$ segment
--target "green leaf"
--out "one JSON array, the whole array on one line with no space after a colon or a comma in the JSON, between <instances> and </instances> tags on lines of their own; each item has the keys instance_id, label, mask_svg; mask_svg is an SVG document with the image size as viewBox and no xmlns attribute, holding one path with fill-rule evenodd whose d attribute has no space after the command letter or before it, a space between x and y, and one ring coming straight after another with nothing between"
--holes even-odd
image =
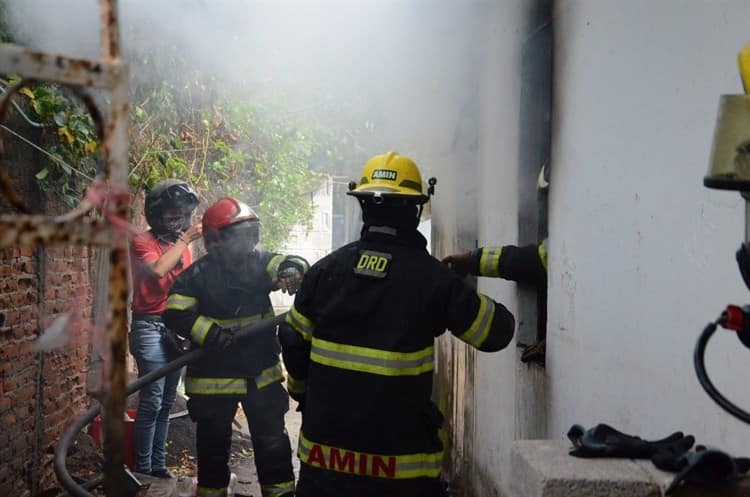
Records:
<instances>
[{"instance_id":1,"label":"green leaf","mask_svg":"<svg viewBox=\"0 0 750 497\"><path fill-rule=\"evenodd\" d=\"M38 104L40 115L45 116L49 116L55 112L55 102L54 98L50 95L46 95L38 98L34 101Z\"/></svg>"},{"instance_id":2,"label":"green leaf","mask_svg":"<svg viewBox=\"0 0 750 497\"><path fill-rule=\"evenodd\" d=\"M35 175L35 177L37 180L41 180L45 179L48 175L49 173L49 169L45 167Z\"/></svg>"}]
</instances>

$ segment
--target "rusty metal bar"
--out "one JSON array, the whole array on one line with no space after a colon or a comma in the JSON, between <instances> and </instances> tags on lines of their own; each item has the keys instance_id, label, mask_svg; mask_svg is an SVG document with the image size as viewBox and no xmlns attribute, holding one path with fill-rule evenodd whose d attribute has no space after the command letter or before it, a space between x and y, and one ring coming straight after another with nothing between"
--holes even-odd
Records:
<instances>
[{"instance_id":1,"label":"rusty metal bar","mask_svg":"<svg viewBox=\"0 0 750 497\"><path fill-rule=\"evenodd\" d=\"M110 268L109 289L110 315L108 334L110 343L109 386L104 406L105 421L104 470L104 490L107 497L121 497L124 489L124 427L122 417L125 410L126 390L127 318L128 278L128 260L126 237L117 237L117 242L110 252ZM115 188L127 191L128 163L128 146L127 121L129 110L127 67L122 65L121 70L112 83L102 149L105 159L104 175ZM120 41L117 14L117 0L101 0L102 38L103 59L114 64L120 60ZM120 219L128 219L128 204L120 199L113 207L114 215Z\"/></svg>"},{"instance_id":2,"label":"rusty metal bar","mask_svg":"<svg viewBox=\"0 0 750 497\"><path fill-rule=\"evenodd\" d=\"M102 41L103 56L105 60L112 60L120 57L120 45L119 28L117 4L118 0L100 0L101 11L102 29L101 33Z\"/></svg>"},{"instance_id":3,"label":"rusty metal bar","mask_svg":"<svg viewBox=\"0 0 750 497\"><path fill-rule=\"evenodd\" d=\"M124 426L122 419L125 406L125 362L127 347L127 304L128 288L127 239L121 225L114 222L128 219L128 201L125 195L105 195L103 202L96 204L104 211L106 221L94 221L83 214L90 209L87 204L65 216L55 218L29 215L13 216L0 216L0 247L38 245L69 244L94 245L110 248L109 303L107 336L109 340L109 368L107 375L106 396L103 403L104 419L104 492L109 497L122 497L124 486ZM127 191L128 159L127 117L130 108L127 87L128 70L120 55L120 43L117 12L117 0L100 0L102 27L102 61L79 59L37 52L9 44L0 44L0 72L18 74L24 78L52 81L76 87L97 87L108 91L106 119L103 128L101 148L104 159L104 174L102 180L114 193ZM84 101L92 112L91 100L84 96ZM100 115L94 112L94 120L99 121ZM13 193L11 184L5 189Z\"/></svg>"},{"instance_id":4,"label":"rusty metal bar","mask_svg":"<svg viewBox=\"0 0 750 497\"><path fill-rule=\"evenodd\" d=\"M113 60L108 62L88 60L37 52L12 44L0 43L0 66L6 74L17 74L38 79L73 85L103 88L112 88L118 80L122 78L121 74L126 65L120 60Z\"/></svg>"},{"instance_id":5,"label":"rusty metal bar","mask_svg":"<svg viewBox=\"0 0 750 497\"><path fill-rule=\"evenodd\" d=\"M36 215L21 216L4 215L0 217L0 248L47 245L82 245L110 247L114 242L112 228L108 223L84 218L75 221L53 222L48 217Z\"/></svg>"}]
</instances>

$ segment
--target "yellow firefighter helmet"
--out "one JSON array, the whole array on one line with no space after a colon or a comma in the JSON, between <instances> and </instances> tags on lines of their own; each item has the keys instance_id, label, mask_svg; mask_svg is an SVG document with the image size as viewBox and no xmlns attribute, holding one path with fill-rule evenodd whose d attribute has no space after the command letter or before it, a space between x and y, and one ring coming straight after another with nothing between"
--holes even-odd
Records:
<instances>
[{"instance_id":1,"label":"yellow firefighter helmet","mask_svg":"<svg viewBox=\"0 0 750 497\"><path fill-rule=\"evenodd\" d=\"M351 182L349 185L350 191L346 193L362 199L372 198L377 204L385 198L397 198L412 201L417 204L426 203L433 190L434 179L430 179L430 187L427 192L423 191L423 183L418 166L409 158L392 151L385 154L377 155L371 158L364 166L359 183Z\"/></svg>"}]
</instances>

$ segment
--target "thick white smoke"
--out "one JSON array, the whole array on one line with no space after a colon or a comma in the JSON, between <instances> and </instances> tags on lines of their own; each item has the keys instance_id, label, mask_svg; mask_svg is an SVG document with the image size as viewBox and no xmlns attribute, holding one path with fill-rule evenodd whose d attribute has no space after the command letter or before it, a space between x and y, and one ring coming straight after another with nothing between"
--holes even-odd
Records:
<instances>
[{"instance_id":1,"label":"thick white smoke","mask_svg":"<svg viewBox=\"0 0 750 497\"><path fill-rule=\"evenodd\" d=\"M125 56L140 48L180 47L191 59L229 85L243 98L256 98L263 89L283 90L290 112L314 112L321 102L341 102L339 112L348 113L352 119L377 123L380 133L377 146L412 155L428 174L432 162L451 155L455 148L471 149L476 141L474 121L478 54L480 49L479 28L483 6L479 1L444 2L437 0L181 0L120 0L119 6ZM15 36L22 44L35 49L88 58L100 57L99 0L6 0L6 14ZM373 148L371 155L385 151Z\"/></svg>"}]
</instances>

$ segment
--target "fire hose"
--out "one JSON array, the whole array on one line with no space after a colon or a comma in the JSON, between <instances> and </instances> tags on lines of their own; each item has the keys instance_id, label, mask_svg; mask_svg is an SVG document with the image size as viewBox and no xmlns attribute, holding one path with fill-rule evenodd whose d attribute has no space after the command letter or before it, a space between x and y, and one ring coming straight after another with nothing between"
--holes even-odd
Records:
<instances>
[{"instance_id":1,"label":"fire hose","mask_svg":"<svg viewBox=\"0 0 750 497\"><path fill-rule=\"evenodd\" d=\"M103 476L81 483L76 482L67 470L66 461L68 451L78 433L94 420L101 411L101 405L95 405L90 408L80 417L75 420L62 436L55 450L54 469L60 485L73 497L95 497L88 491L97 487L103 482ZM127 396L136 392L144 386L165 375L195 361L212 354L213 350L209 348L199 348L187 352L168 364L139 378L134 382L127 386L126 391ZM237 342L241 342L255 335L273 329L285 320L286 312L277 316L254 322L236 331L234 335Z\"/></svg>"},{"instance_id":2,"label":"fire hose","mask_svg":"<svg viewBox=\"0 0 750 497\"><path fill-rule=\"evenodd\" d=\"M727 412L743 422L750 424L750 414L730 401L718 391L710 379L706 370L704 357L707 344L719 325L728 329L735 330L741 342L746 346L750 347L750 307L728 306L719 319L707 325L699 337L694 350L694 366L699 382L711 399Z\"/></svg>"}]
</instances>

